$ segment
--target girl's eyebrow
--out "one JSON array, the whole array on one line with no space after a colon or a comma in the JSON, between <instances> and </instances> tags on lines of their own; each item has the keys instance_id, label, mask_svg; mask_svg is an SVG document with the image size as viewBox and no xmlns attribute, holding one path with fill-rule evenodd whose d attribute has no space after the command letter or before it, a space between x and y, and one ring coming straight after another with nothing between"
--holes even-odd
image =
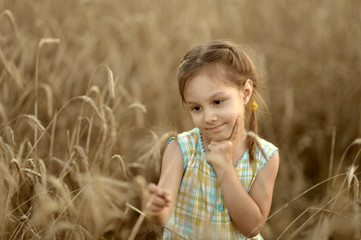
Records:
<instances>
[{"instance_id":1,"label":"girl's eyebrow","mask_svg":"<svg viewBox=\"0 0 361 240\"><path fill-rule=\"evenodd\" d=\"M222 95L227 94L225 92L221 91L217 92L216 92L211 95L210 98L214 98L220 96L218 95Z\"/></svg>"},{"instance_id":2,"label":"girl's eyebrow","mask_svg":"<svg viewBox=\"0 0 361 240\"><path fill-rule=\"evenodd\" d=\"M211 95L210 95L209 99L213 99L222 95L226 94L225 92L221 91L217 92L216 92ZM188 105L190 105L197 104L195 102L191 101L186 101L184 102Z\"/></svg>"},{"instance_id":3,"label":"girl's eyebrow","mask_svg":"<svg viewBox=\"0 0 361 240\"><path fill-rule=\"evenodd\" d=\"M197 103L190 101L186 101L184 102L188 105L193 105Z\"/></svg>"}]
</instances>

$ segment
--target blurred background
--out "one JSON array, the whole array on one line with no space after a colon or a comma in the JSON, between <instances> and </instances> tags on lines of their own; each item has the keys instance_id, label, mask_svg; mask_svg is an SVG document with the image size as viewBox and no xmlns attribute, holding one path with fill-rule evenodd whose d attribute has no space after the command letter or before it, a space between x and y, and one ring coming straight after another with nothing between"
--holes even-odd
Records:
<instances>
[{"instance_id":1,"label":"blurred background","mask_svg":"<svg viewBox=\"0 0 361 240\"><path fill-rule=\"evenodd\" d=\"M262 233L265 239L361 239L360 184L359 177L361 121L361 2L356 0L340 1L230 0L178 1L172 0L134 1L68 0L2 0L0 4L0 121L1 188L0 201L5 208L0 214L1 239L76 239L82 237L88 239L126 239L134 233L137 239L160 239L162 227L152 226L145 218L137 229L136 222L141 214L130 207L142 208L146 182L158 182L162 152L170 135L192 129L192 121L182 105L177 86L177 69L186 51L198 44L203 44L215 39L229 40L245 46L261 73L267 107L260 108L260 135L280 148L280 169L276 183L270 217ZM91 185L93 190L82 190Z\"/></svg>"}]
</instances>

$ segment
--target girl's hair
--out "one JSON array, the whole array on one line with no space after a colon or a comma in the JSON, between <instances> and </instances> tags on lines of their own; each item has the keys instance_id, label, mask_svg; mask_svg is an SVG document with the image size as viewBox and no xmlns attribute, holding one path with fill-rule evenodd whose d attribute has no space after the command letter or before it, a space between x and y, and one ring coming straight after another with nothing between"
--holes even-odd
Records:
<instances>
[{"instance_id":1,"label":"girl's hair","mask_svg":"<svg viewBox=\"0 0 361 240\"><path fill-rule=\"evenodd\" d=\"M257 72L253 63L246 53L236 45L230 42L217 40L205 45L198 46L187 52L182 61L178 73L178 81L180 94L183 102L185 101L184 96L184 92L187 82L193 78L202 71L206 71L209 75L213 76L217 74L223 74L221 79L226 79L242 88L249 78L253 83L253 89L251 97L245 109L245 116L248 123L248 130L258 134L256 110L252 110L251 104L256 98L263 102L257 91L259 83ZM251 163L254 159L254 155L256 144L255 140L251 136L247 136L247 144Z\"/></svg>"}]
</instances>

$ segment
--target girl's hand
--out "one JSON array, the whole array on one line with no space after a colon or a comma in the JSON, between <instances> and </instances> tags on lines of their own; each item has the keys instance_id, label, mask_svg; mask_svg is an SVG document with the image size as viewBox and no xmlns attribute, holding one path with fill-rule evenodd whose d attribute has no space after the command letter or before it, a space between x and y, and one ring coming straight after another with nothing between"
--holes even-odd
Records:
<instances>
[{"instance_id":1,"label":"girl's hand","mask_svg":"<svg viewBox=\"0 0 361 240\"><path fill-rule=\"evenodd\" d=\"M149 194L150 192L148 200L150 203L149 208L148 208L146 213L147 217L154 218L158 218L161 214L162 210L167 207L169 207L171 198L170 197L170 193L166 190L163 189L159 187L153 183L150 183L148 186Z\"/></svg>"},{"instance_id":2,"label":"girl's hand","mask_svg":"<svg viewBox=\"0 0 361 240\"><path fill-rule=\"evenodd\" d=\"M229 138L224 140L212 140L208 146L207 147L208 149L207 160L212 166L215 170L217 174L218 175L228 169L229 166L233 167L233 161L232 163L233 155L233 150L236 143L238 137L239 127L239 118L237 118L231 134Z\"/></svg>"}]
</instances>

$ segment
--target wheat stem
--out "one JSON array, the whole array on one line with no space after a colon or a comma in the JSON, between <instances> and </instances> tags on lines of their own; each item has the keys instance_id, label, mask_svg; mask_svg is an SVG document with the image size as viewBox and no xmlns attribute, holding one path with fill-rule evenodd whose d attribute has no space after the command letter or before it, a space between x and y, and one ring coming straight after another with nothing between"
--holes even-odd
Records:
<instances>
[{"instance_id":1,"label":"wheat stem","mask_svg":"<svg viewBox=\"0 0 361 240\"><path fill-rule=\"evenodd\" d=\"M39 63L40 53L41 47L45 44L51 44L56 43L57 45L60 41L59 39L49 38L42 38L39 43L38 46L36 57L35 74L35 98L34 115L37 120L38 118L38 91L39 81L38 77L39 73L38 74L39 68ZM35 128L34 135L34 143L37 142L38 138L37 128L36 130ZM37 144L34 144L34 154L37 159Z\"/></svg>"}]
</instances>

